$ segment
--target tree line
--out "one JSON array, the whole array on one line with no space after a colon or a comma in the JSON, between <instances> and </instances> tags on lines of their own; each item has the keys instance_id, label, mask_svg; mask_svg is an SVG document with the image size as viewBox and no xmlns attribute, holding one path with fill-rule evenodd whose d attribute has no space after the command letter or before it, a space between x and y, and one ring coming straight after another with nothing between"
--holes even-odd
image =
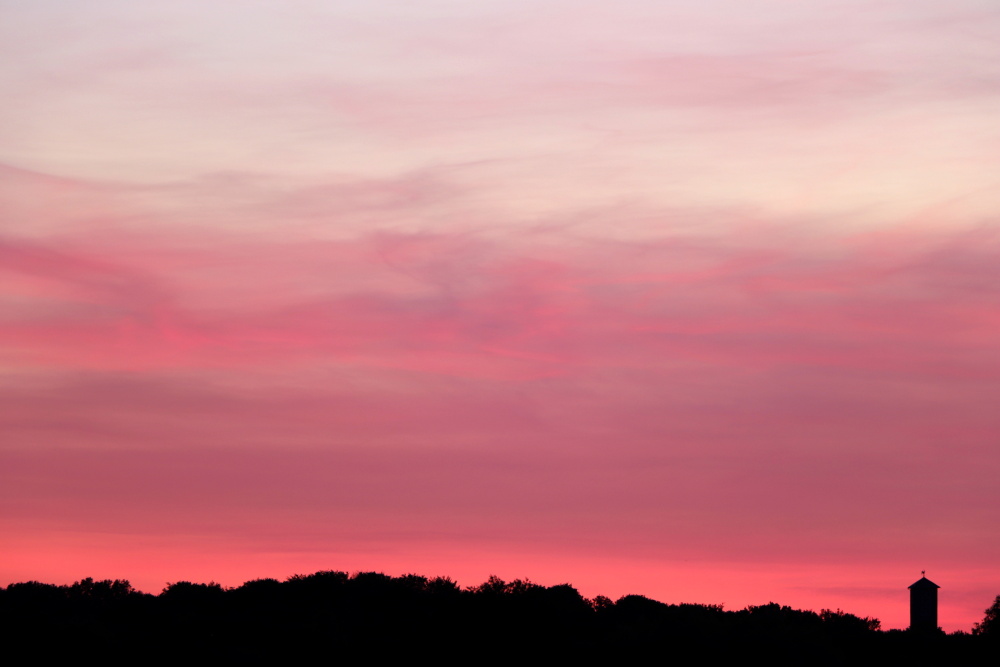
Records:
<instances>
[{"instance_id":1,"label":"tree line","mask_svg":"<svg viewBox=\"0 0 1000 667\"><path fill-rule=\"evenodd\" d=\"M67 586L28 581L0 588L0 626L8 650L19 644L37 652L39 657L80 656L80 650L149 652L176 657L195 656L231 660L276 657L414 656L459 657L469 652L511 658L526 655L585 658L666 657L718 661L758 654L782 661L834 664L867 656L873 660L939 656L953 662L996 653L1000 628L1000 595L971 633L917 637L903 631L881 631L879 620L836 610L807 611L771 603L732 611L715 604L667 604L639 595L585 598L570 584L543 586L521 578L509 582L493 576L479 586L461 587L449 577L430 578L413 574L395 577L376 572L323 571L285 579L257 579L229 589L216 583L174 582L154 596L134 589L128 581L83 579Z\"/></svg>"}]
</instances>

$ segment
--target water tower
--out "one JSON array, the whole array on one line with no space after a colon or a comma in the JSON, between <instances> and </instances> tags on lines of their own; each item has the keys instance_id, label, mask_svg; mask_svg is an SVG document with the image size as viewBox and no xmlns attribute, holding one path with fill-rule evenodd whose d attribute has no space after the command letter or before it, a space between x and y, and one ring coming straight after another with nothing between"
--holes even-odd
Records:
<instances>
[{"instance_id":1,"label":"water tower","mask_svg":"<svg viewBox=\"0 0 1000 667\"><path fill-rule=\"evenodd\" d=\"M907 588L910 590L910 624L909 628L911 632L923 634L931 634L936 632L938 628L937 605L937 598L939 586L923 576Z\"/></svg>"}]
</instances>

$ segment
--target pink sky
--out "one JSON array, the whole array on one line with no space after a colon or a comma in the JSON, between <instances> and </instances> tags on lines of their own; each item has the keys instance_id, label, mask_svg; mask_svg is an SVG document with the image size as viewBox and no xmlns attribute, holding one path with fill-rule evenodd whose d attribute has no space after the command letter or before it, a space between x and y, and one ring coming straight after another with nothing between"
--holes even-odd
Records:
<instances>
[{"instance_id":1,"label":"pink sky","mask_svg":"<svg viewBox=\"0 0 1000 667\"><path fill-rule=\"evenodd\" d=\"M665 601L839 608L902 628L907 624L907 587L924 571L942 587L940 621L945 630L969 629L1000 590L1000 170L1000 9L992 2L435 2L90 2L83 6L40 0L1 8L0 241L0 584L33 579L65 584L85 576L125 578L150 593L182 578L236 585L247 579L333 569L451 575L467 586L493 575L575 585L587 596L640 593Z\"/></svg>"}]
</instances>

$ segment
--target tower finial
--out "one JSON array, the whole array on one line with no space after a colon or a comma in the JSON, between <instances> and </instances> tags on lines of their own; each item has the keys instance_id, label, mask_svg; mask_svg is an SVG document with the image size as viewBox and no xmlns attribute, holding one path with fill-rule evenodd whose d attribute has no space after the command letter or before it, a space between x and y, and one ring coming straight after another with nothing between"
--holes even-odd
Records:
<instances>
[{"instance_id":1,"label":"tower finial","mask_svg":"<svg viewBox=\"0 0 1000 667\"><path fill-rule=\"evenodd\" d=\"M925 576L926 572L927 571L923 570L921 572L922 576Z\"/></svg>"}]
</instances>

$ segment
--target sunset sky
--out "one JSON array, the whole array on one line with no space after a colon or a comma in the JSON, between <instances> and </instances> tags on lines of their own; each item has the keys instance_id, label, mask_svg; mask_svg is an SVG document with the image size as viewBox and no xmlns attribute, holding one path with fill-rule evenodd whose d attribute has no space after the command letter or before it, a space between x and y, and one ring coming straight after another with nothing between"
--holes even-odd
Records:
<instances>
[{"instance_id":1,"label":"sunset sky","mask_svg":"<svg viewBox=\"0 0 1000 667\"><path fill-rule=\"evenodd\" d=\"M908 587L923 571L941 587L940 624L967 631L1000 591L1000 9L996 0L454 0L211 0L0 0L0 583L123 577L149 593L177 580L240 582L331 569L448 575L469 586L492 575L574 585L586 596L639 593L667 602L723 603L728 610L773 601L805 609L838 608L905 628Z\"/></svg>"}]
</instances>

